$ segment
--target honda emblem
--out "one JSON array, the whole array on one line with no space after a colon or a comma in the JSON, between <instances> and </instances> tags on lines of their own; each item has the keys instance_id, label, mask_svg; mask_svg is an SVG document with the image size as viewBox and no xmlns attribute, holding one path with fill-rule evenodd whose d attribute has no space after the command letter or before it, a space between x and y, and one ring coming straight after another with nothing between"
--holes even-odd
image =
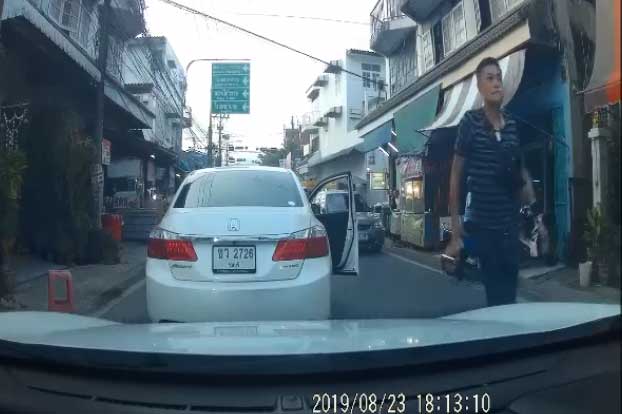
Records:
<instances>
[{"instance_id":1,"label":"honda emblem","mask_svg":"<svg viewBox=\"0 0 622 414\"><path fill-rule=\"evenodd\" d=\"M228 226L228 230L234 232L232 231L236 231L236 232L240 230L240 224L239 219L233 218L231 219L230 220Z\"/></svg>"}]
</instances>

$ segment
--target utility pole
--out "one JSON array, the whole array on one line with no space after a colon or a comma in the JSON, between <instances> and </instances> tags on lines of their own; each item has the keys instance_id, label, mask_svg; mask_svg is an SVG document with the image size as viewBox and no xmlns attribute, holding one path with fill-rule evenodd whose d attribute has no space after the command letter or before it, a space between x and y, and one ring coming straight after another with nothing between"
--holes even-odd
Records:
<instances>
[{"instance_id":1,"label":"utility pole","mask_svg":"<svg viewBox=\"0 0 622 414\"><path fill-rule=\"evenodd\" d=\"M104 130L105 83L107 68L108 49L109 39L109 17L111 6L111 0L104 0L103 7L100 14L100 19L99 28L100 34L98 56L98 67L100 74L100 78L96 92L96 118L93 136L96 151L96 158L92 167L91 176L94 194L95 204L95 212L97 228L101 228L101 216L103 208L103 178L102 155L102 145Z\"/></svg>"},{"instance_id":2,"label":"utility pole","mask_svg":"<svg viewBox=\"0 0 622 414\"><path fill-rule=\"evenodd\" d=\"M210 116L208 130L208 139L207 156L208 168L212 168L213 166L213 120L212 122L213 115L210 108Z\"/></svg>"},{"instance_id":3,"label":"utility pole","mask_svg":"<svg viewBox=\"0 0 622 414\"><path fill-rule=\"evenodd\" d=\"M2 18L4 6L4 0L0 0L0 28L1 30L2 22ZM1 31L0 33L0 39L1 37Z\"/></svg>"},{"instance_id":4,"label":"utility pole","mask_svg":"<svg viewBox=\"0 0 622 414\"><path fill-rule=\"evenodd\" d=\"M217 127L218 131L218 157L217 166L221 167L222 165L222 153L223 149L222 144L222 139L223 137L222 132L224 128L223 124L223 120L227 119L230 117L227 115L219 115L219 122Z\"/></svg>"}]
</instances>

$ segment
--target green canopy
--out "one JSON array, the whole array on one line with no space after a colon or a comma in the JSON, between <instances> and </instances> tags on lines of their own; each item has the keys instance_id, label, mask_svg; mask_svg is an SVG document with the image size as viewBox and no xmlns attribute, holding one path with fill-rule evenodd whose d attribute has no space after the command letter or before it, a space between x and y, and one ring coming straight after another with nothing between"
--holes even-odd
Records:
<instances>
[{"instance_id":1,"label":"green canopy","mask_svg":"<svg viewBox=\"0 0 622 414\"><path fill-rule=\"evenodd\" d=\"M381 146L386 144L390 141L391 137L391 131L392 121L388 121L375 129L366 134L362 136L364 142L357 145L356 148L358 151L366 153L374 150Z\"/></svg>"},{"instance_id":2,"label":"green canopy","mask_svg":"<svg viewBox=\"0 0 622 414\"><path fill-rule=\"evenodd\" d=\"M394 114L395 131L397 135L396 140L396 146L401 153L408 153L412 152L417 153L423 152L429 137L417 131L431 124L435 120L440 92L440 84L429 91L425 93L403 108L398 111Z\"/></svg>"}]
</instances>

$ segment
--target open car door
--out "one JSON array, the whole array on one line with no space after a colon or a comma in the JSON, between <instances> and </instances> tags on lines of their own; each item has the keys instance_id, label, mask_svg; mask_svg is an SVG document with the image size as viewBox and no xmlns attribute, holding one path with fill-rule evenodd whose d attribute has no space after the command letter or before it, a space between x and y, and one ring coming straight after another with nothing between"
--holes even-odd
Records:
<instances>
[{"instance_id":1,"label":"open car door","mask_svg":"<svg viewBox=\"0 0 622 414\"><path fill-rule=\"evenodd\" d=\"M333 273L358 275L359 253L354 193L351 173L345 172L324 179L310 192L309 197L313 212L317 218L325 227L329 240L333 269Z\"/></svg>"}]
</instances>

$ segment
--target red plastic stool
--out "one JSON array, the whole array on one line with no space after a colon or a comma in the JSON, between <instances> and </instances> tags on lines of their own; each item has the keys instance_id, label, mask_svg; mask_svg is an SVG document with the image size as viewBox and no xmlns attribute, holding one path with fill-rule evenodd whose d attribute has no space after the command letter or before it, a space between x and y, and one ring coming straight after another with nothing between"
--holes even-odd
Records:
<instances>
[{"instance_id":1,"label":"red plastic stool","mask_svg":"<svg viewBox=\"0 0 622 414\"><path fill-rule=\"evenodd\" d=\"M71 313L74 312L72 275L68 270L50 270L48 273L48 310L56 312L67 312ZM56 288L59 281L65 281L64 290L65 294L59 297L58 298Z\"/></svg>"}]
</instances>

